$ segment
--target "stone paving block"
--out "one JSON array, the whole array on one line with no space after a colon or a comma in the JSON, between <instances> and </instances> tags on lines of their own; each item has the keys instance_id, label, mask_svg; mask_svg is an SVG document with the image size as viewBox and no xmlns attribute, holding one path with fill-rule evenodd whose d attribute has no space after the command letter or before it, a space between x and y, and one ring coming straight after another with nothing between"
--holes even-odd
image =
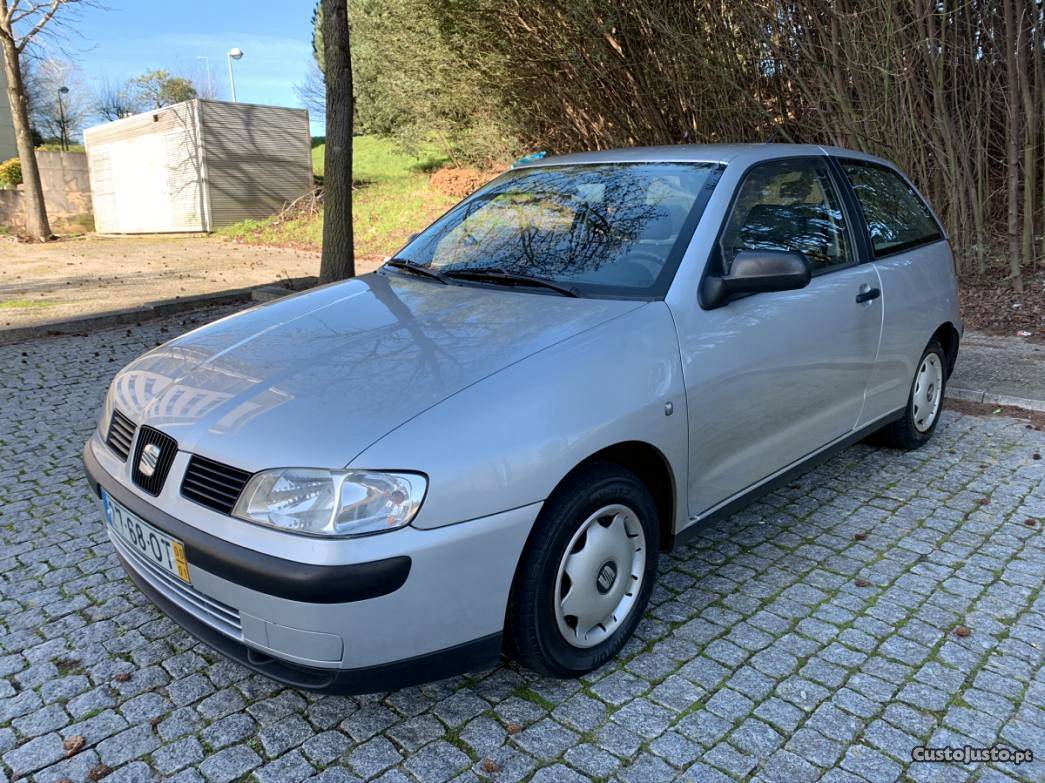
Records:
<instances>
[{"instance_id":1,"label":"stone paving block","mask_svg":"<svg viewBox=\"0 0 1045 783\"><path fill-rule=\"evenodd\" d=\"M560 763L538 770L531 779L531 783L590 783L589 779Z\"/></svg>"},{"instance_id":2,"label":"stone paving block","mask_svg":"<svg viewBox=\"0 0 1045 783\"><path fill-rule=\"evenodd\" d=\"M618 771L616 778L624 783L670 783L676 779L677 771L660 758L654 755L644 753Z\"/></svg>"},{"instance_id":3,"label":"stone paving block","mask_svg":"<svg viewBox=\"0 0 1045 783\"><path fill-rule=\"evenodd\" d=\"M114 768L128 761L136 759L151 753L159 747L161 743L160 738L150 725L146 724L129 728L99 743L97 749L101 761L110 767Z\"/></svg>"},{"instance_id":4,"label":"stone paving block","mask_svg":"<svg viewBox=\"0 0 1045 783\"><path fill-rule=\"evenodd\" d=\"M391 741L383 737L374 737L351 751L347 756L347 764L356 774L365 779L373 778L385 770L399 763L403 758Z\"/></svg>"},{"instance_id":5,"label":"stone paving block","mask_svg":"<svg viewBox=\"0 0 1045 783\"><path fill-rule=\"evenodd\" d=\"M470 761L467 755L455 747L441 740L437 740L424 747L410 756L404 763L404 767L417 778L420 783L443 783L470 766Z\"/></svg>"},{"instance_id":6,"label":"stone paving block","mask_svg":"<svg viewBox=\"0 0 1045 783\"><path fill-rule=\"evenodd\" d=\"M585 732L593 730L604 722L608 711L604 704L583 694L578 694L571 697L553 710L552 716L561 723L579 732ZM655 698L657 692L655 689L650 698Z\"/></svg>"},{"instance_id":7,"label":"stone paving block","mask_svg":"<svg viewBox=\"0 0 1045 783\"><path fill-rule=\"evenodd\" d=\"M198 740L194 737L188 737L165 746L157 750L152 756L154 768L163 775L168 775L195 764L202 760L204 756L204 749Z\"/></svg>"},{"instance_id":8,"label":"stone paving block","mask_svg":"<svg viewBox=\"0 0 1045 783\"><path fill-rule=\"evenodd\" d=\"M310 725L298 715L293 715L277 723L267 726L258 733L258 739L267 757L273 758L281 755L290 749L302 745L314 732Z\"/></svg>"},{"instance_id":9,"label":"stone paving block","mask_svg":"<svg viewBox=\"0 0 1045 783\"><path fill-rule=\"evenodd\" d=\"M514 742L522 749L540 759L548 760L560 757L567 749L578 741L579 735L549 718L534 724L513 738Z\"/></svg>"},{"instance_id":10,"label":"stone paving block","mask_svg":"<svg viewBox=\"0 0 1045 783\"><path fill-rule=\"evenodd\" d=\"M264 765L254 771L253 776L260 783L298 783L311 777L316 770L308 763L299 751L292 751L279 758Z\"/></svg>"},{"instance_id":11,"label":"stone paving block","mask_svg":"<svg viewBox=\"0 0 1045 783\"><path fill-rule=\"evenodd\" d=\"M673 731L669 731L662 734L649 744L650 751L663 759L673 766L682 768L689 765L699 758L704 751L702 746Z\"/></svg>"},{"instance_id":12,"label":"stone paving block","mask_svg":"<svg viewBox=\"0 0 1045 783\"><path fill-rule=\"evenodd\" d=\"M526 780L538 767L538 761L528 754L514 747L505 745L492 750L473 765L469 771L454 779L454 783L471 775L476 775L479 779L495 781L499 783L515 783Z\"/></svg>"},{"instance_id":13,"label":"stone paving block","mask_svg":"<svg viewBox=\"0 0 1045 783\"><path fill-rule=\"evenodd\" d=\"M567 763L593 778L607 778L611 775L620 767L621 763L619 759L611 754L595 746L588 744L582 744L571 748L563 755Z\"/></svg>"},{"instance_id":14,"label":"stone paving block","mask_svg":"<svg viewBox=\"0 0 1045 783\"><path fill-rule=\"evenodd\" d=\"M385 733L399 745L409 752L443 736L447 732L444 724L434 716L426 713L412 717L389 728ZM503 742L505 735L504 728L491 718L477 717L460 732L463 739L469 727L487 726Z\"/></svg>"},{"instance_id":15,"label":"stone paving block","mask_svg":"<svg viewBox=\"0 0 1045 783\"><path fill-rule=\"evenodd\" d=\"M759 777L769 783L811 783L821 777L820 771L803 758L787 750L782 749L777 751L770 756L759 771Z\"/></svg>"},{"instance_id":16,"label":"stone paving block","mask_svg":"<svg viewBox=\"0 0 1045 783\"><path fill-rule=\"evenodd\" d=\"M4 764L11 772L20 776L26 776L56 762L64 756L64 751L61 738L56 734L49 734L31 740L6 753L1 757Z\"/></svg>"},{"instance_id":17,"label":"stone paving block","mask_svg":"<svg viewBox=\"0 0 1045 783\"><path fill-rule=\"evenodd\" d=\"M674 717L673 712L664 707L655 704L643 698L638 698L629 702L613 712L609 718L648 740L661 735L671 723Z\"/></svg>"},{"instance_id":18,"label":"stone paving block","mask_svg":"<svg viewBox=\"0 0 1045 783\"><path fill-rule=\"evenodd\" d=\"M261 765L261 757L250 748L244 745L236 745L224 749L204 759L199 766L199 770L210 783L228 783L239 778Z\"/></svg>"}]
</instances>

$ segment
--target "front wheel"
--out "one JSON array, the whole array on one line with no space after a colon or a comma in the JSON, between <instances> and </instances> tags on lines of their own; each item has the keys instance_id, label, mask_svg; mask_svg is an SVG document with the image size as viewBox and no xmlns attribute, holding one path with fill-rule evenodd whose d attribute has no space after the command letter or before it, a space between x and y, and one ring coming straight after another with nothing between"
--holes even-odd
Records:
<instances>
[{"instance_id":1,"label":"front wheel","mask_svg":"<svg viewBox=\"0 0 1045 783\"><path fill-rule=\"evenodd\" d=\"M907 450L918 449L930 439L937 425L942 407L947 375L947 363L945 351L939 341L932 339L918 363L909 394L908 403L902 418L888 426L884 432L888 445Z\"/></svg>"},{"instance_id":2,"label":"front wheel","mask_svg":"<svg viewBox=\"0 0 1045 783\"><path fill-rule=\"evenodd\" d=\"M648 602L658 563L659 531L656 507L647 488L633 473L613 464L593 464L570 478L544 505L526 548L513 585L508 614L508 642L518 661L541 673L558 677L578 677L598 667L614 656L633 633Z\"/></svg>"}]
</instances>

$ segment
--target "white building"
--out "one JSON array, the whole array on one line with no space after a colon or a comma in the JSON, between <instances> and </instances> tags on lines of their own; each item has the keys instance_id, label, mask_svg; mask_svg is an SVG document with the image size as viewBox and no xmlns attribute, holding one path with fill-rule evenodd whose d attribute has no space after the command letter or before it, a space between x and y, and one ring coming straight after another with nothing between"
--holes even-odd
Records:
<instances>
[{"instance_id":1,"label":"white building","mask_svg":"<svg viewBox=\"0 0 1045 783\"><path fill-rule=\"evenodd\" d=\"M307 110L196 99L89 128L83 133L89 168L96 229L103 233L207 232L248 218L260 218L277 212L283 205L307 192L313 185L310 133Z\"/></svg>"}]
</instances>

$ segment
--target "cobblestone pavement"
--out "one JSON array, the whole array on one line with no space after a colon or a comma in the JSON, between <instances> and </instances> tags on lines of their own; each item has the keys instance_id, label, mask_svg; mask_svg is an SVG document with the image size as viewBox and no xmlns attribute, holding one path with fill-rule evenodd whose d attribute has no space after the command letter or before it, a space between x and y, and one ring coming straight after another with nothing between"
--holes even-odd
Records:
<instances>
[{"instance_id":1,"label":"cobblestone pavement","mask_svg":"<svg viewBox=\"0 0 1045 783\"><path fill-rule=\"evenodd\" d=\"M1043 534L1045 499L1045 436L1015 419L946 415L931 445L911 455L859 445L740 514L713 526L693 545L665 560L651 608L624 655L582 681L546 680L509 664L484 673L397 692L356 698L320 697L281 687L217 656L158 614L123 577L81 473L79 449L91 431L109 377L121 364L188 325L178 318L135 328L0 347L0 706L0 760L6 775L35 781L176 779L188 783L379 780L383 783L465 781L695 780L832 781L1045 781L1045 615ZM1000 744L1033 750L1037 760L1024 765L911 763L912 747Z\"/></svg>"}]
</instances>

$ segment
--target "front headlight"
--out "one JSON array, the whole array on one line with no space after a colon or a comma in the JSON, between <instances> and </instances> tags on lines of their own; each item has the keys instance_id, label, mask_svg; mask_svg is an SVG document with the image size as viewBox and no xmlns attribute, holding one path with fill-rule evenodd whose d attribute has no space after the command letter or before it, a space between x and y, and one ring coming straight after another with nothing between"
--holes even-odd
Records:
<instances>
[{"instance_id":1,"label":"front headlight","mask_svg":"<svg viewBox=\"0 0 1045 783\"><path fill-rule=\"evenodd\" d=\"M320 469L288 468L264 471L254 474L241 494L232 512L237 518L301 534L332 537L349 537L383 532L408 525L416 514L425 495L427 479L419 474L345 470L335 471Z\"/></svg>"}]
</instances>

